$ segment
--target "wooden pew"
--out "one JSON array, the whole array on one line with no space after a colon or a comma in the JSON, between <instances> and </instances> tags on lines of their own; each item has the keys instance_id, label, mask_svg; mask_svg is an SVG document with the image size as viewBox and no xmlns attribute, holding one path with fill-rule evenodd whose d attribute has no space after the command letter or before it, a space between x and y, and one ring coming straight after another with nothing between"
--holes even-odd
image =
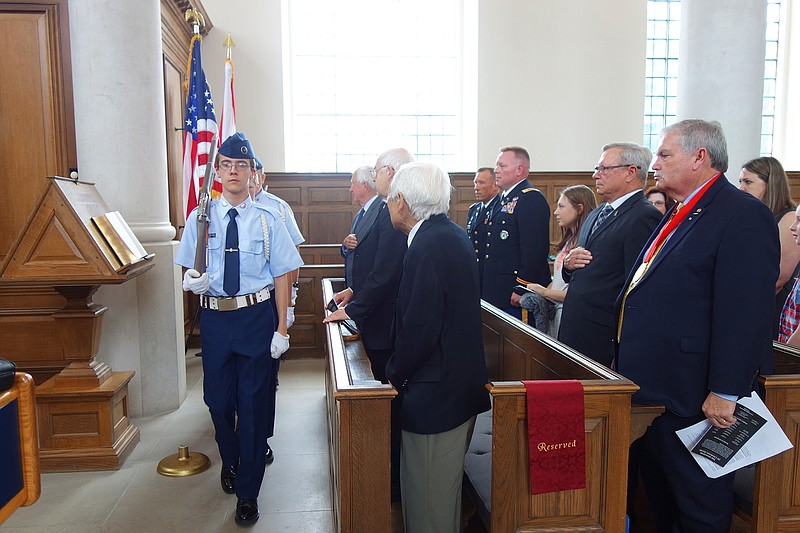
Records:
<instances>
[{"instance_id":1,"label":"wooden pew","mask_svg":"<svg viewBox=\"0 0 800 533\"><path fill-rule=\"evenodd\" d=\"M488 387L493 399L491 454L490 528L493 533L521 531L620 532L625 530L628 449L631 436L631 396L638 388L634 383L542 333L483 302L484 345L491 383ZM578 379L584 386L587 477L587 488L536 495L530 494L525 388L519 380ZM468 470L466 492L476 494L471 485Z\"/></svg>"},{"instance_id":2,"label":"wooden pew","mask_svg":"<svg viewBox=\"0 0 800 533\"><path fill-rule=\"evenodd\" d=\"M390 474L390 403L397 393L391 385L385 385L374 379L368 359L359 340L344 342L342 334L343 328L337 324L326 324L327 337L326 394L329 428L329 447L333 509L336 531L357 533L368 532L384 533L391 531ZM342 289L343 280L323 278L321 307L330 300L335 292Z\"/></svg>"},{"instance_id":3,"label":"wooden pew","mask_svg":"<svg viewBox=\"0 0 800 533\"><path fill-rule=\"evenodd\" d=\"M483 302L484 349L491 382L488 387L493 399L491 434L491 479L489 527L493 533L520 531L602 531L617 532L625 530L625 501L631 421L631 395L638 389L632 382L553 339ZM586 420L586 474L587 488L531 496L530 487L525 388L519 380L530 379L579 379L583 385ZM475 493L468 466L466 489L468 494ZM479 510L481 502L475 502Z\"/></svg>"},{"instance_id":4,"label":"wooden pew","mask_svg":"<svg viewBox=\"0 0 800 533\"><path fill-rule=\"evenodd\" d=\"M765 403L795 447L756 464L755 469L743 469L737 472L736 483L736 513L751 525L751 533L769 533L800 532L800 452L797 447L800 443L800 350L775 342L773 350L775 365L774 374L758 378L765 391ZM752 498L747 496L752 486Z\"/></svg>"},{"instance_id":5,"label":"wooden pew","mask_svg":"<svg viewBox=\"0 0 800 533\"><path fill-rule=\"evenodd\" d=\"M0 439L4 440L0 447L0 480L0 525L19 507L32 505L39 499L41 487L38 448L38 438L34 384L33 378L28 373L16 372L13 388L0 392Z\"/></svg>"}]
</instances>

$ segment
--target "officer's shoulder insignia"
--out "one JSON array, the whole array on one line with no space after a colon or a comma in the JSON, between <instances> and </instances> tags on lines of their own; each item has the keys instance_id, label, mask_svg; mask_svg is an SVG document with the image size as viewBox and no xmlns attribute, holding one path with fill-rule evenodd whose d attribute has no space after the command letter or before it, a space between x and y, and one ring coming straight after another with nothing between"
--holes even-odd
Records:
<instances>
[{"instance_id":1,"label":"officer's shoulder insignia","mask_svg":"<svg viewBox=\"0 0 800 533\"><path fill-rule=\"evenodd\" d=\"M533 191L537 191L538 193L538 189L534 188L535 187L531 187L529 188L524 189L520 192L525 193L527 193Z\"/></svg>"},{"instance_id":2,"label":"officer's shoulder insignia","mask_svg":"<svg viewBox=\"0 0 800 533\"><path fill-rule=\"evenodd\" d=\"M472 204L471 204L469 208L471 209L479 205L480 202L476 202Z\"/></svg>"}]
</instances>

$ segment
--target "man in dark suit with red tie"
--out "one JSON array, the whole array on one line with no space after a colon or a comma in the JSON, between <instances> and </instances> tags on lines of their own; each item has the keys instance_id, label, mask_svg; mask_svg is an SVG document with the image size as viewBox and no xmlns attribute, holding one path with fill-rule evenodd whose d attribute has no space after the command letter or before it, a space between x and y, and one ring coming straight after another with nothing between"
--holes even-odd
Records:
<instances>
[{"instance_id":1,"label":"man in dark suit with red tie","mask_svg":"<svg viewBox=\"0 0 800 533\"><path fill-rule=\"evenodd\" d=\"M774 303L774 285L779 272L779 238L771 212L762 202L732 186L724 175L728 165L726 141L720 123L691 119L664 128L653 168L658 188L681 203L669 211L643 248L616 302L617 346L616 369L641 387L633 399L640 403L665 405L666 409L633 447L655 520L661 532L729 532L733 508L733 473L714 479L707 477L674 432L706 419L714 426L727 429L735 422L734 409L738 398L750 395L763 356L771 350L771 320Z\"/></svg>"},{"instance_id":2,"label":"man in dark suit with red tie","mask_svg":"<svg viewBox=\"0 0 800 533\"><path fill-rule=\"evenodd\" d=\"M562 276L569 286L564 303L558 339L587 356L607 366L611 363L615 329L613 319L614 302L641 248L663 215L641 194L646 182L652 154L648 148L632 143L614 143L605 146L593 175L598 195L606 201L588 215L580 231L577 246L566 256L562 270Z\"/></svg>"}]
</instances>

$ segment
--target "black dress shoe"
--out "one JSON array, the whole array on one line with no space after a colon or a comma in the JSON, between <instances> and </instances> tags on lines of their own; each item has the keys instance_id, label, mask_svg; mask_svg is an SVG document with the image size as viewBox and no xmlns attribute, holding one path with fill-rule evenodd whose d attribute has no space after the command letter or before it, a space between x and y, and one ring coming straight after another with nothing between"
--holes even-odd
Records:
<instances>
[{"instance_id":1,"label":"black dress shoe","mask_svg":"<svg viewBox=\"0 0 800 533\"><path fill-rule=\"evenodd\" d=\"M256 523L259 518L258 504L256 499L252 499L238 498L235 516L235 521L237 525L244 526L250 526Z\"/></svg>"},{"instance_id":2,"label":"black dress shoe","mask_svg":"<svg viewBox=\"0 0 800 533\"><path fill-rule=\"evenodd\" d=\"M267 465L269 465L273 463L275 458L274 459L274 455L273 451L269 445L267 445L267 450L265 456L265 460Z\"/></svg>"},{"instance_id":3,"label":"black dress shoe","mask_svg":"<svg viewBox=\"0 0 800 533\"><path fill-rule=\"evenodd\" d=\"M228 466L230 467L223 466L221 472L220 480L222 489L225 493L230 494L234 494L236 490L236 480L237 466Z\"/></svg>"}]
</instances>

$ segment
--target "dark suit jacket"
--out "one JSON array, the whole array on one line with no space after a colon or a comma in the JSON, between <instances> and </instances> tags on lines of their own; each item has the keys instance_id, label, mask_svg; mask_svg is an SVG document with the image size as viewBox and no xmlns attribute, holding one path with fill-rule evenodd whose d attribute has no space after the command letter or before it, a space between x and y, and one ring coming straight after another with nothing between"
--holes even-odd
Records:
<instances>
[{"instance_id":1,"label":"dark suit jacket","mask_svg":"<svg viewBox=\"0 0 800 533\"><path fill-rule=\"evenodd\" d=\"M379 199L380 209L376 219L370 230L360 239L358 245L349 255L353 256L353 278L350 284L354 294L352 300L346 307L346 312L359 326L362 343L369 349L381 350L391 348L391 326L394 314L398 283L404 255L407 247L407 236L392 226L388 209L383 201Z\"/></svg>"},{"instance_id":2,"label":"dark suit jacket","mask_svg":"<svg viewBox=\"0 0 800 533\"><path fill-rule=\"evenodd\" d=\"M548 261L550 247L549 234L550 208L544 196L537 190L532 187L529 181L525 180L513 188L502 202L501 207L492 218L487 235L487 252L485 256L483 287L482 295L483 299L501 309L509 308L513 286L519 283L537 283L547 286L551 279Z\"/></svg>"},{"instance_id":3,"label":"dark suit jacket","mask_svg":"<svg viewBox=\"0 0 800 533\"><path fill-rule=\"evenodd\" d=\"M354 233L359 244L363 238L370 232L384 203L380 197L376 196L363 216ZM341 253L345 260L345 279L349 285L352 277L352 271L355 254L353 253L355 249L346 249L343 244L341 248Z\"/></svg>"},{"instance_id":4,"label":"dark suit jacket","mask_svg":"<svg viewBox=\"0 0 800 533\"><path fill-rule=\"evenodd\" d=\"M482 202L477 202L471 205L468 213L466 230L474 248L479 270L479 279L482 291L485 257L488 253L487 246L487 235L490 227L489 223L500 208L500 196L496 195L484 209Z\"/></svg>"},{"instance_id":5,"label":"dark suit jacket","mask_svg":"<svg viewBox=\"0 0 800 533\"><path fill-rule=\"evenodd\" d=\"M626 297L616 368L642 388L633 396L637 402L662 404L679 416L700 415L702 405L710 391L741 396L749 395L760 357L771 348L771 321L780 254L779 238L772 214L764 204L752 196L737 189L722 174L708 190L674 232L653 260L645 275ZM620 293L615 310L618 318L623 298ZM644 251L636 261L636 266L642 263ZM644 250L655 237L655 231ZM630 284L631 274L624 287Z\"/></svg>"},{"instance_id":6,"label":"dark suit jacket","mask_svg":"<svg viewBox=\"0 0 800 533\"><path fill-rule=\"evenodd\" d=\"M386 368L388 378L402 394L401 423L403 429L422 434L440 433L456 428L473 416L490 408L489 396L484 386L488 381L484 357L477 266L473 259L474 253L463 230L443 215L435 215L421 225L405 256L398 295L394 332L394 350Z\"/></svg>"},{"instance_id":7,"label":"dark suit jacket","mask_svg":"<svg viewBox=\"0 0 800 533\"><path fill-rule=\"evenodd\" d=\"M586 267L569 272L562 270L563 279L569 284L563 308L558 339L582 353L609 367L613 354L612 341L616 333L613 319L614 303L642 247L663 216L639 191L618 208L591 234L591 230L603 205L589 213L580 231L578 245L587 248L592 254L592 260Z\"/></svg>"}]
</instances>

